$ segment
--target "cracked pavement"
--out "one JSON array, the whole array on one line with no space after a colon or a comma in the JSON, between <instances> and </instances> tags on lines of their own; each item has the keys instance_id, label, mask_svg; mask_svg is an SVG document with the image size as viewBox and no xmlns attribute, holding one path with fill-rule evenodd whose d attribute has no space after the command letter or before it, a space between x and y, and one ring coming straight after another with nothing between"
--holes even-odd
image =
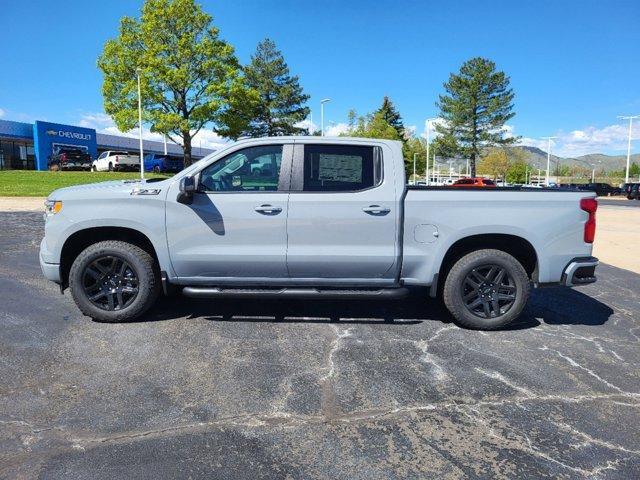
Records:
<instances>
[{"instance_id":1,"label":"cracked pavement","mask_svg":"<svg viewBox=\"0 0 640 480\"><path fill-rule=\"evenodd\" d=\"M95 323L79 314L70 297L42 278L37 261L37 246L42 235L41 213L0 213L0 325L0 478L324 478L375 479L412 478L633 478L640 472L640 312L640 275L603 265L596 284L574 290L557 288L536 290L522 320L510 329L496 332L474 332L457 328L440 305L418 292L402 302L270 301L197 301L176 297L162 300L142 321L115 325Z\"/></svg>"}]
</instances>

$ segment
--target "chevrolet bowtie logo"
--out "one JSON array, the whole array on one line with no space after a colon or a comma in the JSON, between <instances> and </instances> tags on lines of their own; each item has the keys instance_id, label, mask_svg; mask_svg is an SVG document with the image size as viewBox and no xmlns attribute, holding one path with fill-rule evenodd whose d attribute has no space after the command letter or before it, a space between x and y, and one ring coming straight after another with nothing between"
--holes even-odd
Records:
<instances>
[{"instance_id":1,"label":"chevrolet bowtie logo","mask_svg":"<svg viewBox=\"0 0 640 480\"><path fill-rule=\"evenodd\" d=\"M46 134L52 136L56 136L58 132L55 130L48 130L47 129Z\"/></svg>"}]
</instances>

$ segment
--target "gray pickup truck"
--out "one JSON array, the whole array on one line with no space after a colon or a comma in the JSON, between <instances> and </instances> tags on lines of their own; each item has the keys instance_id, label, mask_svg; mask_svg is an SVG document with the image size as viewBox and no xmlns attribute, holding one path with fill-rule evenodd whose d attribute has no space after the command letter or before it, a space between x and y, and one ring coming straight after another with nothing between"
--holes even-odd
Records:
<instances>
[{"instance_id":1,"label":"gray pickup truck","mask_svg":"<svg viewBox=\"0 0 640 480\"><path fill-rule=\"evenodd\" d=\"M148 310L159 295L181 289L184 296L202 298L248 297L289 298L400 298L413 289L433 297L441 296L457 323L470 328L495 329L514 321L526 305L532 285L578 285L594 282L597 259L591 256L597 204L594 193L554 189L422 187L407 186L400 142L357 138L277 137L246 140L234 143L198 162L169 179L158 181L114 181L54 190L47 200L45 236L40 247L40 263L45 277L69 289L81 312L97 320L111 322L133 319Z\"/></svg>"}]
</instances>

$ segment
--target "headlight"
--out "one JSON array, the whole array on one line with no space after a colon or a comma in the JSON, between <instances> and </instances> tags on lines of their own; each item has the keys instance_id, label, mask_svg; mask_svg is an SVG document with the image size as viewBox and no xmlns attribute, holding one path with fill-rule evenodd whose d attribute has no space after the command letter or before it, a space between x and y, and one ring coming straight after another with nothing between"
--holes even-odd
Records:
<instances>
[{"instance_id":1,"label":"headlight","mask_svg":"<svg viewBox=\"0 0 640 480\"><path fill-rule=\"evenodd\" d=\"M62 207L62 201L46 200L45 203L45 214L48 215L52 215L56 214L61 211Z\"/></svg>"}]
</instances>

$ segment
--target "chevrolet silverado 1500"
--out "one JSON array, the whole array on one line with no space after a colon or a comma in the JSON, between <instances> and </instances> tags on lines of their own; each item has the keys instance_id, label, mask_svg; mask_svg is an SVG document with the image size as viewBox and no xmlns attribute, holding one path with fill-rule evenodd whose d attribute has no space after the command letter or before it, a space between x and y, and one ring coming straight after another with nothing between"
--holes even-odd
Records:
<instances>
[{"instance_id":1,"label":"chevrolet silverado 1500","mask_svg":"<svg viewBox=\"0 0 640 480\"><path fill-rule=\"evenodd\" d=\"M81 312L99 321L123 321L143 315L161 293L179 289L188 297L209 298L239 297L302 298L401 298L413 287L433 297L440 296L457 322L469 328L496 329L515 320L526 304L531 286L558 285L572 286L594 282L597 259L591 256L597 204L593 193L558 189L480 188L407 186L400 142L350 138L282 137L245 140L230 145L163 181L115 181L58 189L47 198L45 235L40 247L40 261L44 276L70 290Z\"/></svg>"}]
</instances>

